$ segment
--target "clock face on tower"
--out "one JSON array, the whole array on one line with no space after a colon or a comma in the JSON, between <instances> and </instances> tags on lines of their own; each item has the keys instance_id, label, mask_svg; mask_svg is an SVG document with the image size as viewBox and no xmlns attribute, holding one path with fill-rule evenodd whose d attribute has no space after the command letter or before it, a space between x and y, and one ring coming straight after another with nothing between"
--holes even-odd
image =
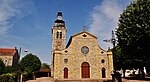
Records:
<instances>
[{"instance_id":1,"label":"clock face on tower","mask_svg":"<svg viewBox=\"0 0 150 82\"><path fill-rule=\"evenodd\" d=\"M89 48L87 46L83 46L81 49L81 51L83 54L87 54L89 52Z\"/></svg>"},{"instance_id":2,"label":"clock face on tower","mask_svg":"<svg viewBox=\"0 0 150 82\"><path fill-rule=\"evenodd\" d=\"M58 47L59 46L60 46L62 42L60 41L56 41Z\"/></svg>"}]
</instances>

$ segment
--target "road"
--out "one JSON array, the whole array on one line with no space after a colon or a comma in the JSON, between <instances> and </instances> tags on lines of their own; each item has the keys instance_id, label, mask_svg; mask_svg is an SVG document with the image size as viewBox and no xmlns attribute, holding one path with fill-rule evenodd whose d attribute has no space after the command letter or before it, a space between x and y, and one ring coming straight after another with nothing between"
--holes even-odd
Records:
<instances>
[{"instance_id":1,"label":"road","mask_svg":"<svg viewBox=\"0 0 150 82\"><path fill-rule=\"evenodd\" d=\"M49 77L42 77L40 78L36 78L36 80L30 80L26 82L53 82L53 79Z\"/></svg>"},{"instance_id":2,"label":"road","mask_svg":"<svg viewBox=\"0 0 150 82\"><path fill-rule=\"evenodd\" d=\"M36 80L30 80L26 82L53 82L53 79L49 77L42 77L40 78L36 78ZM138 80L128 80L123 78L122 81L123 82L150 82L150 81Z\"/></svg>"}]
</instances>

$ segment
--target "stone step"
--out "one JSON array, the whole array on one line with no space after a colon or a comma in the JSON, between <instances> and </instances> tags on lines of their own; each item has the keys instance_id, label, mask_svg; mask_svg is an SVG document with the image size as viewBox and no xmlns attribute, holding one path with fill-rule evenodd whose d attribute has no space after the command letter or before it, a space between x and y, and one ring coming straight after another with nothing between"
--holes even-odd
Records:
<instances>
[{"instance_id":1,"label":"stone step","mask_svg":"<svg viewBox=\"0 0 150 82\"><path fill-rule=\"evenodd\" d=\"M56 80L53 82L113 82L111 80L101 79L82 79L78 80Z\"/></svg>"},{"instance_id":2,"label":"stone step","mask_svg":"<svg viewBox=\"0 0 150 82\"><path fill-rule=\"evenodd\" d=\"M100 82L96 80L94 80L90 81L86 80L87 81L81 80L58 80L54 82Z\"/></svg>"}]
</instances>

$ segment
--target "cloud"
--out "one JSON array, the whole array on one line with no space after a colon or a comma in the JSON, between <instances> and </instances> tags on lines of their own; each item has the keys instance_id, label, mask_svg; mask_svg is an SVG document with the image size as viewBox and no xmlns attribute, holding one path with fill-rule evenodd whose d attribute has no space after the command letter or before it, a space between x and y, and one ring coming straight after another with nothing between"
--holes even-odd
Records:
<instances>
[{"instance_id":1,"label":"cloud","mask_svg":"<svg viewBox=\"0 0 150 82\"><path fill-rule=\"evenodd\" d=\"M32 9L33 8L29 8L34 6L32 5L34 5L32 1L15 0L0 0L0 35L3 35L7 33L9 29L13 26L13 24L11 20L13 17L13 19L18 18L18 19L23 17L31 13Z\"/></svg>"},{"instance_id":2,"label":"cloud","mask_svg":"<svg viewBox=\"0 0 150 82\"><path fill-rule=\"evenodd\" d=\"M101 47L105 49L109 48L107 47L112 47L112 44L108 43L104 43L103 40L108 39L112 38L111 37L111 33L113 29L114 31L117 26L117 24L119 16L121 13L123 9L124 8L128 5L127 4L122 7L122 4L124 3L118 2L116 1L118 0L103 0L100 4L93 8L93 9L90 13L90 20L91 18L89 26L89 32L96 35L97 37L98 35L98 40L100 44Z\"/></svg>"}]
</instances>

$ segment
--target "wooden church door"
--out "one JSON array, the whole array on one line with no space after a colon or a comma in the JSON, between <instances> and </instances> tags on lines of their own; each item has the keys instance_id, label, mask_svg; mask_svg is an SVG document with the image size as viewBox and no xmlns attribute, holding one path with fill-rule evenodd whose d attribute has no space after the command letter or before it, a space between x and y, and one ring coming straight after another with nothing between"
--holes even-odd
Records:
<instances>
[{"instance_id":1,"label":"wooden church door","mask_svg":"<svg viewBox=\"0 0 150 82\"><path fill-rule=\"evenodd\" d=\"M82 63L82 64L81 68L82 66L81 72L82 70L82 78L90 78L90 67L88 63L86 62Z\"/></svg>"},{"instance_id":2,"label":"wooden church door","mask_svg":"<svg viewBox=\"0 0 150 82\"><path fill-rule=\"evenodd\" d=\"M64 68L64 78L68 78L68 68Z\"/></svg>"}]
</instances>

